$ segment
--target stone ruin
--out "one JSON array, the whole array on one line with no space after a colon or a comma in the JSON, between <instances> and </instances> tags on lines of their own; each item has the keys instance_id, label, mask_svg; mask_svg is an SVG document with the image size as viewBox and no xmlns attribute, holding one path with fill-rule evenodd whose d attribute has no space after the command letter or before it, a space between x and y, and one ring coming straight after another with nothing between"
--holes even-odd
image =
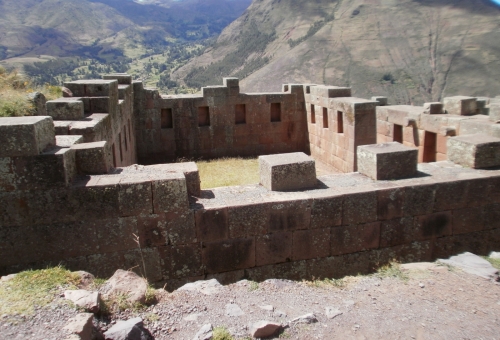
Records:
<instances>
[{"instance_id":1,"label":"stone ruin","mask_svg":"<svg viewBox=\"0 0 500 340\"><path fill-rule=\"evenodd\" d=\"M100 79L64 83L74 96L46 102L43 116L0 118L0 275L57 264L107 277L119 268L141 271L143 258L149 280L172 289L192 280L215 278L224 283L246 278L258 281L268 278L335 278L350 274L365 273L391 261L428 261L464 251L486 254L500 244L500 98L449 97L442 103L427 103L423 106L387 105L387 98L374 97L370 100L351 97L351 88L306 84L286 84L280 93L240 93L238 78L225 78L222 86L203 87L201 95L164 96L123 74L111 74ZM201 190L197 167L194 162L172 163L177 159L216 158L226 156L259 156L261 185ZM315 167L320 164L333 174L317 177Z\"/></svg>"}]
</instances>

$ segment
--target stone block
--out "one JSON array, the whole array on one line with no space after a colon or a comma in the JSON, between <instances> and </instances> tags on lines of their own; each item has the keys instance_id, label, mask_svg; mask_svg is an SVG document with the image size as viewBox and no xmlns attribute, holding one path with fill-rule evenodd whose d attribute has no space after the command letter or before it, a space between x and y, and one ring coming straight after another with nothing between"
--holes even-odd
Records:
<instances>
[{"instance_id":1,"label":"stone block","mask_svg":"<svg viewBox=\"0 0 500 340\"><path fill-rule=\"evenodd\" d=\"M196 233L196 228L194 214L191 210L186 210L182 213L177 214L172 217L167 216L163 218L166 219L167 232L168 234L169 244L175 245L186 244L191 244L197 242Z\"/></svg>"},{"instance_id":2,"label":"stone block","mask_svg":"<svg viewBox=\"0 0 500 340\"><path fill-rule=\"evenodd\" d=\"M449 138L447 143L448 155L449 160L464 167L475 168L486 168L500 166L500 139L486 135L480 134L476 134L474 135L466 135Z\"/></svg>"},{"instance_id":3,"label":"stone block","mask_svg":"<svg viewBox=\"0 0 500 340\"><path fill-rule=\"evenodd\" d=\"M371 178L377 180L389 180L412 177L416 175L417 171L418 155L418 149L404 146L396 141L390 143L378 144L359 146L357 152L358 168L358 172Z\"/></svg>"},{"instance_id":4,"label":"stone block","mask_svg":"<svg viewBox=\"0 0 500 340\"><path fill-rule=\"evenodd\" d=\"M202 242L207 242L223 240L228 238L229 231L228 224L228 207L222 207L220 208L207 209L195 210L195 218L197 234L197 238Z\"/></svg>"},{"instance_id":5,"label":"stone block","mask_svg":"<svg viewBox=\"0 0 500 340\"><path fill-rule=\"evenodd\" d=\"M101 77L105 80L117 80L119 85L131 85L132 83L132 76L125 73L114 73L112 74L104 75Z\"/></svg>"},{"instance_id":6,"label":"stone block","mask_svg":"<svg viewBox=\"0 0 500 340\"><path fill-rule=\"evenodd\" d=\"M255 239L251 237L249 238L244 238L207 243L203 243L202 256L202 261L208 274L250 268L255 266Z\"/></svg>"},{"instance_id":7,"label":"stone block","mask_svg":"<svg viewBox=\"0 0 500 340\"><path fill-rule=\"evenodd\" d=\"M384 106L388 105L388 99L387 97L379 96L374 96L370 98L372 99L370 100L378 102L378 106Z\"/></svg>"},{"instance_id":8,"label":"stone block","mask_svg":"<svg viewBox=\"0 0 500 340\"><path fill-rule=\"evenodd\" d=\"M270 213L270 206L266 203L261 203L259 204L249 204L233 205L229 207L228 212L229 234L231 238L237 238L245 236L263 235L267 233L269 227Z\"/></svg>"},{"instance_id":9,"label":"stone block","mask_svg":"<svg viewBox=\"0 0 500 340\"><path fill-rule=\"evenodd\" d=\"M83 143L83 136L79 135L57 135L55 136L56 142L56 146L62 148L69 148L73 145L81 143Z\"/></svg>"},{"instance_id":10,"label":"stone block","mask_svg":"<svg viewBox=\"0 0 500 340\"><path fill-rule=\"evenodd\" d=\"M327 257L330 255L330 228L317 228L319 229L301 230L295 231L293 234L293 252L292 257L293 261Z\"/></svg>"},{"instance_id":11,"label":"stone block","mask_svg":"<svg viewBox=\"0 0 500 340\"><path fill-rule=\"evenodd\" d=\"M84 118L84 102L70 98L61 98L54 100L48 101L46 104L47 114L55 120L78 120Z\"/></svg>"},{"instance_id":12,"label":"stone block","mask_svg":"<svg viewBox=\"0 0 500 340\"><path fill-rule=\"evenodd\" d=\"M483 212L484 208L480 206L480 207L461 208L452 212L453 234L461 234L473 232L483 230L484 223Z\"/></svg>"},{"instance_id":13,"label":"stone block","mask_svg":"<svg viewBox=\"0 0 500 340\"><path fill-rule=\"evenodd\" d=\"M405 188L391 188L389 189L381 190L377 192L377 214L379 220L388 220L403 216L403 211Z\"/></svg>"},{"instance_id":14,"label":"stone block","mask_svg":"<svg viewBox=\"0 0 500 340\"><path fill-rule=\"evenodd\" d=\"M259 156L260 183L269 190L278 191L289 191L313 188L317 185L315 162L312 158L303 153L299 152L297 153L279 154L275 155Z\"/></svg>"},{"instance_id":15,"label":"stone block","mask_svg":"<svg viewBox=\"0 0 500 340\"><path fill-rule=\"evenodd\" d=\"M345 195L344 198L342 212L342 224L349 225L377 221L377 191L368 191L366 192L354 193Z\"/></svg>"},{"instance_id":16,"label":"stone block","mask_svg":"<svg viewBox=\"0 0 500 340\"><path fill-rule=\"evenodd\" d=\"M301 229L310 229L311 213L311 204L310 200L298 199L296 200L276 202L272 202L269 207L269 231L273 232L280 231L289 231Z\"/></svg>"},{"instance_id":17,"label":"stone block","mask_svg":"<svg viewBox=\"0 0 500 340\"><path fill-rule=\"evenodd\" d=\"M424 109L424 114L444 114L445 112L443 109L443 104L440 102L431 102L427 103L424 103L423 107Z\"/></svg>"},{"instance_id":18,"label":"stone block","mask_svg":"<svg viewBox=\"0 0 500 340\"><path fill-rule=\"evenodd\" d=\"M188 202L188 196L185 176L181 173L163 173L160 178L156 178L152 181L153 197L153 206L155 214L165 213L166 214L187 210L189 205Z\"/></svg>"},{"instance_id":19,"label":"stone block","mask_svg":"<svg viewBox=\"0 0 500 340\"><path fill-rule=\"evenodd\" d=\"M105 141L98 142L77 144L70 147L76 152L76 164L78 173L88 175L108 174L112 166L112 152L107 142Z\"/></svg>"},{"instance_id":20,"label":"stone block","mask_svg":"<svg viewBox=\"0 0 500 340\"><path fill-rule=\"evenodd\" d=\"M414 216L430 214L434 211L435 199L437 190L435 185L416 185L414 186L409 186L405 187L405 196L403 206L403 216Z\"/></svg>"},{"instance_id":21,"label":"stone block","mask_svg":"<svg viewBox=\"0 0 500 340\"><path fill-rule=\"evenodd\" d=\"M310 224L312 229L317 228L338 226L342 224L342 212L343 196L333 196L335 197L319 198L315 198L313 201L311 211L311 222Z\"/></svg>"},{"instance_id":22,"label":"stone block","mask_svg":"<svg viewBox=\"0 0 500 340\"><path fill-rule=\"evenodd\" d=\"M381 229L380 246L381 248L390 247L396 246L404 244L408 244L414 241L418 240L418 232L415 226L415 221L414 217L405 217L403 218L398 218L385 221L381 222Z\"/></svg>"},{"instance_id":23,"label":"stone block","mask_svg":"<svg viewBox=\"0 0 500 340\"><path fill-rule=\"evenodd\" d=\"M256 266L259 266L284 262L289 261L292 257L292 232L277 232L279 233L270 234L256 237Z\"/></svg>"},{"instance_id":24,"label":"stone block","mask_svg":"<svg viewBox=\"0 0 500 340\"><path fill-rule=\"evenodd\" d=\"M493 122L497 122L500 121L500 102L496 102L498 103L491 103L489 106L489 120Z\"/></svg>"},{"instance_id":25,"label":"stone block","mask_svg":"<svg viewBox=\"0 0 500 340\"><path fill-rule=\"evenodd\" d=\"M447 212L442 212L426 215L416 217L415 226L417 230L418 235L416 237L417 240L425 240L432 239L443 236L452 235L452 215L450 211L445 211Z\"/></svg>"},{"instance_id":26,"label":"stone block","mask_svg":"<svg viewBox=\"0 0 500 340\"><path fill-rule=\"evenodd\" d=\"M145 176L145 178L130 176L122 176L119 182L119 200L120 216L134 216L144 214L148 215L153 213L152 202L152 188L150 180Z\"/></svg>"},{"instance_id":27,"label":"stone block","mask_svg":"<svg viewBox=\"0 0 500 340\"><path fill-rule=\"evenodd\" d=\"M159 247L160 263L162 270L163 279L167 280L171 279L188 277L202 275L203 273L202 267L201 252L199 245L187 245L183 246L171 246Z\"/></svg>"},{"instance_id":28,"label":"stone block","mask_svg":"<svg viewBox=\"0 0 500 340\"><path fill-rule=\"evenodd\" d=\"M55 138L54 125L52 117L42 116L27 117L10 117L0 118L0 147L0 157L31 156L39 155L45 150L55 145Z\"/></svg>"},{"instance_id":29,"label":"stone block","mask_svg":"<svg viewBox=\"0 0 500 340\"><path fill-rule=\"evenodd\" d=\"M472 115L476 114L477 108L477 101L476 103L477 98L473 97L461 96L456 96L452 97L448 97L444 98L444 108L448 114L455 115Z\"/></svg>"},{"instance_id":30,"label":"stone block","mask_svg":"<svg viewBox=\"0 0 500 340\"><path fill-rule=\"evenodd\" d=\"M108 97L118 99L118 81L113 79L109 80L81 80L69 82L64 83L64 86L70 89L74 96L75 97Z\"/></svg>"},{"instance_id":31,"label":"stone block","mask_svg":"<svg viewBox=\"0 0 500 340\"><path fill-rule=\"evenodd\" d=\"M380 241L380 222L376 222L372 223L346 226L335 227L331 229L331 256L358 252L378 248Z\"/></svg>"}]
</instances>

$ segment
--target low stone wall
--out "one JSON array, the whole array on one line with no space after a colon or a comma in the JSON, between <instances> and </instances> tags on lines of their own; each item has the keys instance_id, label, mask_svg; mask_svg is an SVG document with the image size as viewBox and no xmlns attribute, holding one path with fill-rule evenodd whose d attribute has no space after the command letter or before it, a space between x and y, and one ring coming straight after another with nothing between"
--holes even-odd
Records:
<instances>
[{"instance_id":1,"label":"low stone wall","mask_svg":"<svg viewBox=\"0 0 500 340\"><path fill-rule=\"evenodd\" d=\"M318 179L318 188L299 192L273 192L261 186L231 187L202 191L200 197L188 196L187 170L176 170L164 165L152 169L135 166L118 170L119 174L92 176L64 190L0 192L1 217L0 274L4 275L24 269L62 263L71 269L87 270L101 276L109 276L118 268L132 269L143 273L142 258L145 262L148 279L172 289L188 281L214 277L225 283L243 278L262 280L270 277L294 279L332 277L368 272L390 261L427 261L466 250L484 254L500 245L500 171L464 169L448 162L419 165L419 177L399 180L377 181L356 173L324 176ZM140 248L133 238L139 236Z\"/></svg>"}]
</instances>

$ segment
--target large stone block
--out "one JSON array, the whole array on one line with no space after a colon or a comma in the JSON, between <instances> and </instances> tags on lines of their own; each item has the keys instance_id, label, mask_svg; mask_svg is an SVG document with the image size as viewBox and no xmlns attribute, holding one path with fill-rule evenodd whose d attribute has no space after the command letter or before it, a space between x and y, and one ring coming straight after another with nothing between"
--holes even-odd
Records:
<instances>
[{"instance_id":1,"label":"large stone block","mask_svg":"<svg viewBox=\"0 0 500 340\"><path fill-rule=\"evenodd\" d=\"M99 142L76 144L71 146L71 149L76 151L76 159L77 169L80 174L93 175L102 174L106 174L110 171L112 163L112 156L111 151L106 141Z\"/></svg>"},{"instance_id":2,"label":"large stone block","mask_svg":"<svg viewBox=\"0 0 500 340\"><path fill-rule=\"evenodd\" d=\"M255 266L255 240L252 236L251 238L232 239L232 240L208 243L204 244L202 251L202 260L208 274L214 273L250 268Z\"/></svg>"},{"instance_id":3,"label":"large stone block","mask_svg":"<svg viewBox=\"0 0 500 340\"><path fill-rule=\"evenodd\" d=\"M396 142L378 144L359 146L357 151L358 165L358 172L376 180L389 180L412 177L416 175L417 171L418 155L418 149L405 146Z\"/></svg>"},{"instance_id":4,"label":"large stone block","mask_svg":"<svg viewBox=\"0 0 500 340\"><path fill-rule=\"evenodd\" d=\"M500 139L498 138L480 134L476 134L474 135L466 135L449 138L447 143L448 155L449 160L464 167L477 168L484 168L500 166Z\"/></svg>"},{"instance_id":5,"label":"large stone block","mask_svg":"<svg viewBox=\"0 0 500 340\"><path fill-rule=\"evenodd\" d=\"M290 191L316 187L317 182L316 175L315 162L312 158L303 153L299 152L297 153L280 154L276 155L260 156L259 159L260 181L263 186L269 190L278 191Z\"/></svg>"},{"instance_id":6,"label":"large stone block","mask_svg":"<svg viewBox=\"0 0 500 340\"><path fill-rule=\"evenodd\" d=\"M280 232L278 233L270 234L257 237L256 244L256 265L259 266L290 261L292 256L292 232Z\"/></svg>"},{"instance_id":7,"label":"large stone block","mask_svg":"<svg viewBox=\"0 0 500 340\"><path fill-rule=\"evenodd\" d=\"M473 97L461 96L456 96L452 97L448 97L444 98L444 108L449 114L456 115L471 115L476 114L477 108L477 98Z\"/></svg>"},{"instance_id":8,"label":"large stone block","mask_svg":"<svg viewBox=\"0 0 500 340\"><path fill-rule=\"evenodd\" d=\"M84 118L84 102L70 98L61 98L54 100L46 102L47 114L52 117L56 120L76 120Z\"/></svg>"},{"instance_id":9,"label":"large stone block","mask_svg":"<svg viewBox=\"0 0 500 340\"><path fill-rule=\"evenodd\" d=\"M0 118L0 147L0 157L31 156L39 155L46 149L55 145L55 140L54 125L52 117L42 116L33 116L31 117L12 117Z\"/></svg>"}]
</instances>

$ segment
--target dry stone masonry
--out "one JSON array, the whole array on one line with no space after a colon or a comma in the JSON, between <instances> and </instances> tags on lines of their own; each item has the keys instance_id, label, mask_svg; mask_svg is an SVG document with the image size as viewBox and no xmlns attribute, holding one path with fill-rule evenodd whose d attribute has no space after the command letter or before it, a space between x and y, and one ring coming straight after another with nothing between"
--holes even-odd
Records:
<instances>
[{"instance_id":1,"label":"dry stone masonry","mask_svg":"<svg viewBox=\"0 0 500 340\"><path fill-rule=\"evenodd\" d=\"M164 96L121 73L99 79L65 83L65 98L47 102L37 117L0 118L0 275L61 263L73 270L85 270L106 278L119 269L133 268L152 282L167 284L169 290L200 279L216 279L224 283L243 279L340 277L347 274L365 273L389 261L428 261L465 251L486 254L500 246L500 124L500 98L451 97L440 103L427 103L422 106L388 105L386 97L374 97L370 100L351 97L351 88L306 84L284 84L282 92L249 94L240 93L238 78L224 78L222 86L203 87L201 95ZM225 156L260 156L261 185L200 190L200 177L195 163L168 163L180 158L214 158ZM330 169L334 174L316 177L315 166Z\"/></svg>"}]
</instances>

